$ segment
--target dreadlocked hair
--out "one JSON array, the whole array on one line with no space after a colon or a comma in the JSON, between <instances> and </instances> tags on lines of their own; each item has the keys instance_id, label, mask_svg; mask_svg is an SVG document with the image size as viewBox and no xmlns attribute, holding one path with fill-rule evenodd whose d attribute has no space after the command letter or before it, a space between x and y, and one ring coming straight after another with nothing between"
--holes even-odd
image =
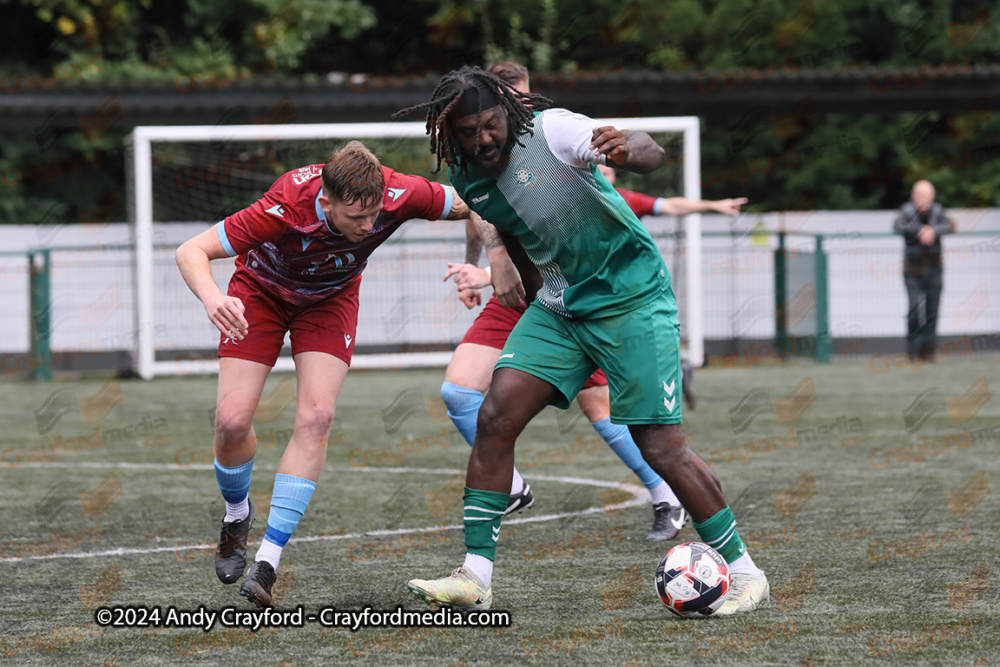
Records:
<instances>
[{"instance_id":1,"label":"dreadlocked hair","mask_svg":"<svg viewBox=\"0 0 1000 667\"><path fill-rule=\"evenodd\" d=\"M447 123L448 115L463 97L466 91L479 85L491 86L497 91L501 107L506 111L509 135L520 145L524 146L517 137L525 133L532 134L533 112L547 109L552 106L552 101L542 95L517 91L508 83L494 74L473 66L465 66L445 74L433 92L431 100L396 112L393 117L398 118L414 111L427 109L426 131L430 139L430 148L437 161L434 173L440 171L442 161L451 168L457 165L464 169L467 162L460 160L461 148L450 131ZM482 112L481 107L473 113Z\"/></svg>"}]
</instances>

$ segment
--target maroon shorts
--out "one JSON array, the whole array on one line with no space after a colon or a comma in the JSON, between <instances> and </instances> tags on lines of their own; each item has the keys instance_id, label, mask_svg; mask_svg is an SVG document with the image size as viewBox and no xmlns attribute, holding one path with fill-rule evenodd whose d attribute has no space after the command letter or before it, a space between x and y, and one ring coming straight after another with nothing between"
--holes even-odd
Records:
<instances>
[{"instance_id":1,"label":"maroon shorts","mask_svg":"<svg viewBox=\"0 0 1000 667\"><path fill-rule=\"evenodd\" d=\"M472 343L499 349L503 349L511 332L525 311L527 307L508 308L501 305L494 294L489 300L461 341L461 344ZM584 384L583 389L599 386L607 386L608 382L604 372L599 369Z\"/></svg>"},{"instance_id":2,"label":"maroon shorts","mask_svg":"<svg viewBox=\"0 0 1000 667\"><path fill-rule=\"evenodd\" d=\"M246 274L245 270L237 269L229 283L228 296L240 298L245 308L244 316L248 322L249 332L243 340L233 340L225 336L220 336L219 356L239 358L273 366L283 345L286 332L290 333L293 354L310 351L327 353L342 360L349 365L353 354L358 317L360 276L340 291L314 304L307 306L297 306L280 301L261 290L254 279Z\"/></svg>"},{"instance_id":3,"label":"maroon shorts","mask_svg":"<svg viewBox=\"0 0 1000 667\"><path fill-rule=\"evenodd\" d=\"M505 345L510 333L525 311L526 307L507 308L501 305L494 294L489 300L461 341L461 344L472 343L500 349Z\"/></svg>"},{"instance_id":4,"label":"maroon shorts","mask_svg":"<svg viewBox=\"0 0 1000 667\"><path fill-rule=\"evenodd\" d=\"M584 384L581 390L601 386L607 386L608 382L607 378L603 370L598 369Z\"/></svg>"}]
</instances>

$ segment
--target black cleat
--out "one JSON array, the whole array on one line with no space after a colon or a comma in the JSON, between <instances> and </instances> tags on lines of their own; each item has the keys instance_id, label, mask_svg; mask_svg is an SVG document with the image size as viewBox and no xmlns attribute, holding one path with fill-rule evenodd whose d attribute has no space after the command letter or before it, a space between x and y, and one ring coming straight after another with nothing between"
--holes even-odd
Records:
<instances>
[{"instance_id":1,"label":"black cleat","mask_svg":"<svg viewBox=\"0 0 1000 667\"><path fill-rule=\"evenodd\" d=\"M248 534L252 525L255 513L253 503L249 502L249 515L244 520L227 523L223 522L215 557L215 568L219 580L226 584L236 583L246 568L246 558Z\"/></svg>"},{"instance_id":2,"label":"black cleat","mask_svg":"<svg viewBox=\"0 0 1000 667\"><path fill-rule=\"evenodd\" d=\"M508 504L507 508L504 513L504 516L530 508L534 502L534 498L529 484L525 482L524 487L520 493L511 495Z\"/></svg>"},{"instance_id":3,"label":"black cleat","mask_svg":"<svg viewBox=\"0 0 1000 667\"><path fill-rule=\"evenodd\" d=\"M693 384L694 367L688 364L682 364L682 390L685 405L690 409L695 409L697 400Z\"/></svg>"},{"instance_id":4,"label":"black cleat","mask_svg":"<svg viewBox=\"0 0 1000 667\"><path fill-rule=\"evenodd\" d=\"M238 593L254 603L259 610L270 606L272 598L271 590L276 580L276 573L268 561L254 561Z\"/></svg>"},{"instance_id":5,"label":"black cleat","mask_svg":"<svg viewBox=\"0 0 1000 667\"><path fill-rule=\"evenodd\" d=\"M687 513L681 506L673 506L666 502L653 505L654 513L654 522L651 530L646 537L646 541L667 541L676 537L687 521Z\"/></svg>"}]
</instances>

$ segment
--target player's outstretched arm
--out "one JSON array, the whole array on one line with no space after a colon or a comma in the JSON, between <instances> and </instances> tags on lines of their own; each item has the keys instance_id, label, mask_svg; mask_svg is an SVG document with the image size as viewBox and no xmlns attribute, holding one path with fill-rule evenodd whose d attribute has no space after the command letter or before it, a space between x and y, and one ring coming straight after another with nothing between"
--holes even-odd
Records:
<instances>
[{"instance_id":1,"label":"player's outstretched arm","mask_svg":"<svg viewBox=\"0 0 1000 667\"><path fill-rule=\"evenodd\" d=\"M239 298L228 296L221 291L213 278L209 264L211 260L230 256L223 247L215 226L184 243L177 249L175 258L183 278L190 289L201 301L205 307L209 318L222 334L237 339L243 339L248 331L248 324L243 314L246 309Z\"/></svg>"},{"instance_id":2,"label":"player's outstretched arm","mask_svg":"<svg viewBox=\"0 0 1000 667\"><path fill-rule=\"evenodd\" d=\"M444 220L455 220L468 219L470 215L470 210L465 202L453 191L452 194L452 203L450 211L444 216Z\"/></svg>"},{"instance_id":3,"label":"player's outstretched arm","mask_svg":"<svg viewBox=\"0 0 1000 667\"><path fill-rule=\"evenodd\" d=\"M746 197L719 200L693 200L682 197L660 198L657 213L663 215L684 216L692 213L711 212L734 216L739 214L741 206L749 202Z\"/></svg>"},{"instance_id":4,"label":"player's outstretched arm","mask_svg":"<svg viewBox=\"0 0 1000 667\"><path fill-rule=\"evenodd\" d=\"M662 166L666 160L665 151L645 132L622 130L610 126L594 127L591 147L597 154L606 156L606 165L638 173L649 173Z\"/></svg>"}]
</instances>

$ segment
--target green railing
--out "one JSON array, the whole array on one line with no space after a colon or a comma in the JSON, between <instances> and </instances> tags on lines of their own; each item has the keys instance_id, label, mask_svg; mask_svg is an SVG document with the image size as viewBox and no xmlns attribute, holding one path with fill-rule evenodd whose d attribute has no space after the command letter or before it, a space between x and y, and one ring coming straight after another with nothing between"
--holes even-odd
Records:
<instances>
[{"instance_id":1,"label":"green railing","mask_svg":"<svg viewBox=\"0 0 1000 667\"><path fill-rule=\"evenodd\" d=\"M830 332L829 253L838 253L837 248L823 246L842 239L840 234L818 234L807 232L784 233L761 229L704 231L703 238L733 239L732 251L737 257L746 242L760 249L773 246L774 332L775 349L779 355L805 354L826 363L831 358L833 341ZM93 250L94 246L76 245L0 252L0 256L26 258L29 296L30 359L25 369L35 379L47 380L52 377L53 365L52 336L54 327L58 326L58 313L53 313L52 290L52 271L59 269L59 260L53 253ZM896 234L885 232L872 233L853 232L849 235L863 245L866 239L900 238ZM417 244L456 242L451 236L413 239L392 239L391 243L403 242ZM658 239L683 238L683 232L656 231L652 235ZM999 237L997 232L975 231L959 235L973 237ZM796 297L798 287L811 281L812 295ZM100 245L101 249L126 251L132 248L127 244ZM804 315L808 318L808 332L804 338L798 330ZM155 250L168 250L174 248L174 244L157 244ZM795 265L795 279L790 276L790 262ZM790 237L800 239L792 251ZM801 241L812 237L807 248Z\"/></svg>"},{"instance_id":2,"label":"green railing","mask_svg":"<svg viewBox=\"0 0 1000 667\"><path fill-rule=\"evenodd\" d=\"M51 252L47 248L28 253L30 304L30 334L31 352L35 367L32 372L33 378L37 380L50 380L52 375L51 338Z\"/></svg>"}]
</instances>

